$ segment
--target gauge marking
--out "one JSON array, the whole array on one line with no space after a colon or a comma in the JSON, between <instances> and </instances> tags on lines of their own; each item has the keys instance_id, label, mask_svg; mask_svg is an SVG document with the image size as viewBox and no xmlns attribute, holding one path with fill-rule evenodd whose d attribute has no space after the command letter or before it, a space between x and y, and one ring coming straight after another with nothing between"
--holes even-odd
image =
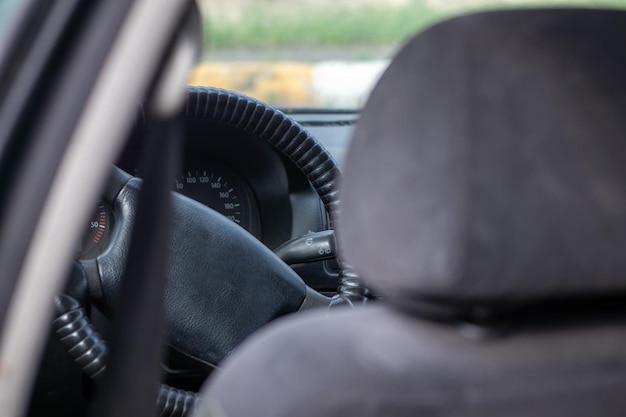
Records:
<instances>
[{"instance_id":1,"label":"gauge marking","mask_svg":"<svg viewBox=\"0 0 626 417\"><path fill-rule=\"evenodd\" d=\"M174 182L176 191L181 193L220 213L232 221L250 231L249 209L246 197L246 190L244 184L236 177L236 173L231 172L228 168L218 163L211 163L211 165L199 166L189 165L183 169Z\"/></svg>"},{"instance_id":2,"label":"gauge marking","mask_svg":"<svg viewBox=\"0 0 626 417\"><path fill-rule=\"evenodd\" d=\"M92 240L93 244L98 244L102 238L107 227L107 216L105 212L100 212L95 222L92 222L92 228L96 228L96 232Z\"/></svg>"},{"instance_id":3,"label":"gauge marking","mask_svg":"<svg viewBox=\"0 0 626 417\"><path fill-rule=\"evenodd\" d=\"M77 248L76 257L80 259L95 259L106 247L110 233L110 210L105 204L100 204L88 224L88 228Z\"/></svg>"}]
</instances>

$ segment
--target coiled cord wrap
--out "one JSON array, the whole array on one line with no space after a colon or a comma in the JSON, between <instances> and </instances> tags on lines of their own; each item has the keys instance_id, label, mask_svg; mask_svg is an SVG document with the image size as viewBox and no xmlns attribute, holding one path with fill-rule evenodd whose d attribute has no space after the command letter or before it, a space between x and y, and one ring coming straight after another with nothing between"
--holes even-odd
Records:
<instances>
[{"instance_id":1,"label":"coiled cord wrap","mask_svg":"<svg viewBox=\"0 0 626 417\"><path fill-rule=\"evenodd\" d=\"M329 307L330 309L340 306L347 305L352 306L364 304L373 298L369 289L360 284L358 274L354 271L350 265L344 263L339 278L339 282L337 294L332 297Z\"/></svg>"},{"instance_id":2,"label":"coiled cord wrap","mask_svg":"<svg viewBox=\"0 0 626 417\"><path fill-rule=\"evenodd\" d=\"M106 342L93 327L84 309L76 299L67 295L60 295L55 298L55 306L56 312L53 327L57 336L70 355L86 374L96 382L100 381L105 370L108 357L108 347ZM198 396L194 393L178 389L162 384L159 389L157 400L158 412L160 416L178 417L190 416L198 400Z\"/></svg>"},{"instance_id":3,"label":"coiled cord wrap","mask_svg":"<svg viewBox=\"0 0 626 417\"><path fill-rule=\"evenodd\" d=\"M55 297L56 318L53 322L53 327L59 339L66 348L70 355L86 374L95 381L99 381L106 367L106 363L108 358L108 351L106 343L94 329L79 302L72 297L65 295Z\"/></svg>"}]
</instances>

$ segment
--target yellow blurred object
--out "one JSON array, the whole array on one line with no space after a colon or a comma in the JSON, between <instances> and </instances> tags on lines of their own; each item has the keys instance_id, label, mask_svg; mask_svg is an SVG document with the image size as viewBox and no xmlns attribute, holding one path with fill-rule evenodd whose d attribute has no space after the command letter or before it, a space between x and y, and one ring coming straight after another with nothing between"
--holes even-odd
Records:
<instances>
[{"instance_id":1,"label":"yellow blurred object","mask_svg":"<svg viewBox=\"0 0 626 417\"><path fill-rule=\"evenodd\" d=\"M312 89L313 76L312 65L307 63L291 62L272 63L268 62L222 62L218 63L201 63L191 73L188 84L217 87L236 91L280 107L314 107L318 104Z\"/></svg>"}]
</instances>

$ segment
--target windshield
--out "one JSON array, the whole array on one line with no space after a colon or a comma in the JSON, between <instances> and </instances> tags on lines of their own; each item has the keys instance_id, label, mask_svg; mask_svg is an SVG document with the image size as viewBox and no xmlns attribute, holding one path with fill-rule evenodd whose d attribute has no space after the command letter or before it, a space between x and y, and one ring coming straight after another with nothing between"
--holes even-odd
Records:
<instances>
[{"instance_id":1,"label":"windshield","mask_svg":"<svg viewBox=\"0 0 626 417\"><path fill-rule=\"evenodd\" d=\"M199 0L204 22L204 51L202 61L192 73L189 83L193 85L206 85L225 88L247 94L281 108L359 109L394 53L408 37L423 27L449 16L480 10L509 7L572 6L626 8L626 0L365 0Z\"/></svg>"}]
</instances>

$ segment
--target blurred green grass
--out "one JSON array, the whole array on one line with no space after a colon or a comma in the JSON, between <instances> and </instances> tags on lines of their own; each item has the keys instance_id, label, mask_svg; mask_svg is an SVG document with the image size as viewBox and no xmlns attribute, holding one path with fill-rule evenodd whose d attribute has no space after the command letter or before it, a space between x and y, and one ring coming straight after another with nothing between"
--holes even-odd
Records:
<instances>
[{"instance_id":1,"label":"blurred green grass","mask_svg":"<svg viewBox=\"0 0 626 417\"><path fill-rule=\"evenodd\" d=\"M396 8L392 9L374 5L368 5L358 9L349 9L345 7L325 9L319 8L303 9L301 13L291 11L287 13L277 8L264 7L260 4L255 4L247 9L244 15L237 20L206 19L205 24L205 42L215 49L246 48L270 48L304 46L333 46L358 44L379 45L393 44L399 42L416 28L423 26L435 19L436 15L423 6L404 7L400 10Z\"/></svg>"},{"instance_id":2,"label":"blurred green grass","mask_svg":"<svg viewBox=\"0 0 626 417\"><path fill-rule=\"evenodd\" d=\"M278 0L204 0L203 5L205 46L212 50L253 49L271 49L305 47L348 47L352 45L387 46L396 45L421 28L449 16L468 12L495 8L569 6L626 8L626 0L466 0L444 0L366 1L326 1L294 0L289 2ZM219 13L225 9L224 2L228 2L228 13Z\"/></svg>"}]
</instances>

